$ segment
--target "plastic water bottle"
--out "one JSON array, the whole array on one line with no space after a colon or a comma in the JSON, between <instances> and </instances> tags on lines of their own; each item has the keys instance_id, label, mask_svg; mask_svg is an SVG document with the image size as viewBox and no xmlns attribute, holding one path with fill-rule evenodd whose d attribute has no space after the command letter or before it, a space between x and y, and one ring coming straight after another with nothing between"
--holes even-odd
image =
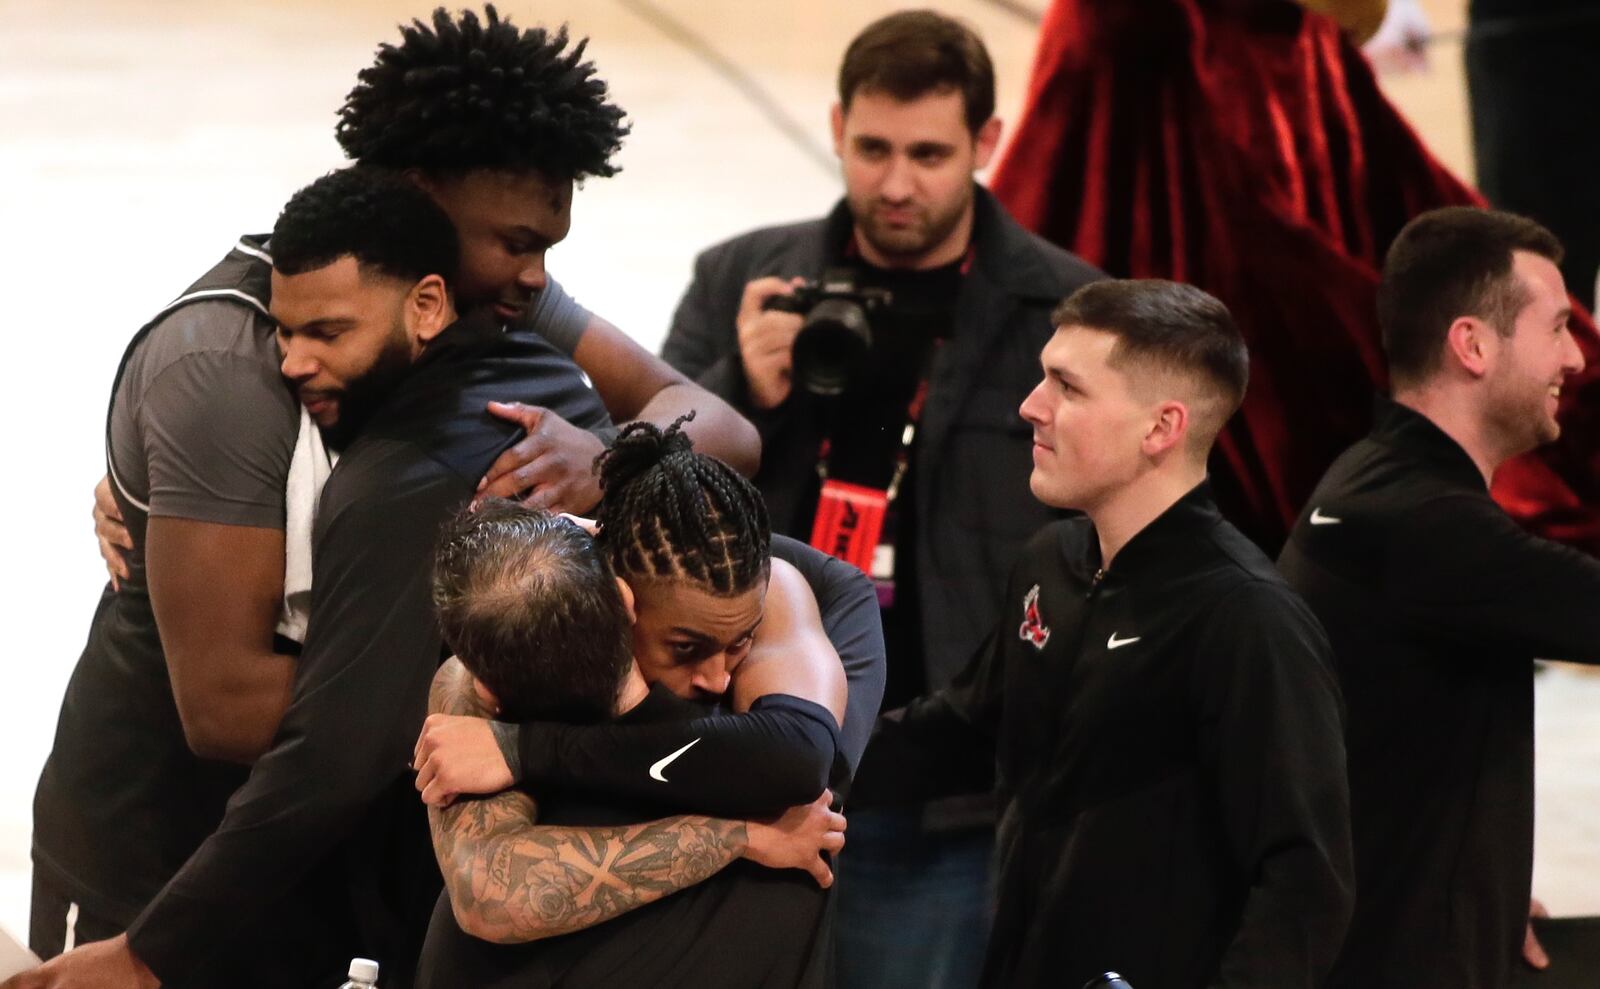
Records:
<instances>
[{"instance_id":1,"label":"plastic water bottle","mask_svg":"<svg viewBox=\"0 0 1600 989\"><path fill-rule=\"evenodd\" d=\"M380 967L376 961L360 958L353 958L348 971L348 981L339 989L376 989L376 983Z\"/></svg>"}]
</instances>

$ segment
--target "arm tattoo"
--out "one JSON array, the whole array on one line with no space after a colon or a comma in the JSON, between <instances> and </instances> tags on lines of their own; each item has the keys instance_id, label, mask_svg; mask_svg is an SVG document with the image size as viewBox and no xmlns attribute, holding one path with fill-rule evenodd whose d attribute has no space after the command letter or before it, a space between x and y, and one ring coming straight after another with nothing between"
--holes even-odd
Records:
<instances>
[{"instance_id":1,"label":"arm tattoo","mask_svg":"<svg viewBox=\"0 0 1600 989\"><path fill-rule=\"evenodd\" d=\"M458 924L470 934L495 943L518 943L564 934L598 924L709 878L740 856L747 846L746 823L695 816L679 816L643 824L607 827L536 826L537 803L525 793L510 790L481 799L462 799L443 809L428 809L435 851ZM447 668L436 679L430 701L430 711L485 716L466 675L453 676Z\"/></svg>"}]
</instances>

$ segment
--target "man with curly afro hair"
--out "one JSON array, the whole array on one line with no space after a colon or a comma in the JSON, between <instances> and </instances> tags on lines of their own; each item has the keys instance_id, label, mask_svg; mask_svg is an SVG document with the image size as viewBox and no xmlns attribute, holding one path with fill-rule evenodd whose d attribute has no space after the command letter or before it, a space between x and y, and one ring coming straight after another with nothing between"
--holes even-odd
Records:
<instances>
[{"instance_id":1,"label":"man with curly afro hair","mask_svg":"<svg viewBox=\"0 0 1600 989\"><path fill-rule=\"evenodd\" d=\"M545 271L545 253L568 234L574 185L591 176L607 177L619 170L612 160L629 130L622 111L608 100L607 87L584 57L587 41L570 44L566 29L517 28L490 4L482 17L468 10L453 19L443 8L401 29L402 41L382 46L374 64L361 72L340 113L336 136L348 156L360 164L401 171L429 191L458 228L463 258L457 287L463 311L488 305L509 322L530 327L573 358L591 378L617 422L638 418L664 425L693 407L698 413L691 432L700 448L748 471L755 469L759 446L753 431L730 407L639 347L615 327L578 306ZM491 468L487 494L517 497L535 488L534 504L552 507L599 500L592 473L560 469L588 465L601 450L592 437L580 436L538 410L510 404L492 409L529 429L530 440Z\"/></svg>"},{"instance_id":2,"label":"man with curly afro hair","mask_svg":"<svg viewBox=\"0 0 1600 989\"><path fill-rule=\"evenodd\" d=\"M285 387L270 306L272 243L249 236L131 340L113 388L107 435L108 475L97 490L97 528L112 577L71 680L35 802L34 883L30 942L43 958L68 952L73 970L30 985L153 985L124 934L222 818L224 805L274 739L296 680L311 591L311 500L286 493L314 480L322 443L326 396L306 395L318 416ZM736 413L574 302L544 271L544 252L567 233L573 184L617 171L611 160L628 128L583 50L562 32L517 28L488 6L483 14L435 12L429 23L415 21L364 70L341 115L339 137L359 168L398 173L425 190L460 236L451 297L458 308L507 324L510 335L547 352L550 375L573 382L585 371L612 419L670 423L692 409L697 444L750 471L758 451L754 430ZM600 498L591 465L610 430L536 405L539 392L508 390L489 410L524 427L528 435L487 468L484 494L524 496L538 507L585 510ZM273 965L293 965L303 946L354 943L312 911L280 911L256 936L272 955L227 972L229 985L298 985L272 975ZM347 900L350 877L330 875L310 882L303 902ZM217 985L217 977L162 974L166 985ZM392 968L386 966L385 986L404 985Z\"/></svg>"},{"instance_id":3,"label":"man with curly afro hair","mask_svg":"<svg viewBox=\"0 0 1600 989\"><path fill-rule=\"evenodd\" d=\"M566 29L517 28L489 3L482 18L468 9L454 19L443 7L401 29L401 43L381 45L375 63L362 71L340 112L335 136L348 156L359 164L401 171L428 191L449 215L461 239L461 264L456 289L463 312L490 305L505 321L532 329L572 357L591 379L617 422L642 419L665 426L692 408L698 412L690 433L700 449L750 473L755 469L760 446L752 428L730 407L640 347L615 327L577 305L545 271L545 253L568 234L574 185L590 177L609 177L619 170L612 160L630 129L585 55L587 40L570 43ZM601 448L596 438L571 430L540 411L509 403L492 410L525 426L531 439L491 468L486 494L516 497L534 489L533 503L540 507L593 506L600 494L589 465Z\"/></svg>"}]
</instances>

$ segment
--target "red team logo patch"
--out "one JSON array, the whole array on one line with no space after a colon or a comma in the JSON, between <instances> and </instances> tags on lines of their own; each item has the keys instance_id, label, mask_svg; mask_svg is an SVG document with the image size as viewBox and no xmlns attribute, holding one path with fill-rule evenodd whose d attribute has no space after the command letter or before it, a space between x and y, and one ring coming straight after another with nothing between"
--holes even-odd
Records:
<instances>
[{"instance_id":1,"label":"red team logo patch","mask_svg":"<svg viewBox=\"0 0 1600 989\"><path fill-rule=\"evenodd\" d=\"M1050 635L1050 629L1044 625L1038 605L1040 586L1035 584L1024 597L1024 619L1019 629L1019 638L1030 643L1037 649L1042 650Z\"/></svg>"}]
</instances>

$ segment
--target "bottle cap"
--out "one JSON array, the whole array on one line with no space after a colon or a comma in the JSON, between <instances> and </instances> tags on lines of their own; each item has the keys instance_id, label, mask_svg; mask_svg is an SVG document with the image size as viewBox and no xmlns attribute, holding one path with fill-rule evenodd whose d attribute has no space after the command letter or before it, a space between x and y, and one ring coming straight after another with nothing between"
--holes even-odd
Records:
<instances>
[{"instance_id":1,"label":"bottle cap","mask_svg":"<svg viewBox=\"0 0 1600 989\"><path fill-rule=\"evenodd\" d=\"M377 980L379 972L379 965L376 961L360 958L355 958L351 961L348 973L348 979L359 982L373 983Z\"/></svg>"}]
</instances>

